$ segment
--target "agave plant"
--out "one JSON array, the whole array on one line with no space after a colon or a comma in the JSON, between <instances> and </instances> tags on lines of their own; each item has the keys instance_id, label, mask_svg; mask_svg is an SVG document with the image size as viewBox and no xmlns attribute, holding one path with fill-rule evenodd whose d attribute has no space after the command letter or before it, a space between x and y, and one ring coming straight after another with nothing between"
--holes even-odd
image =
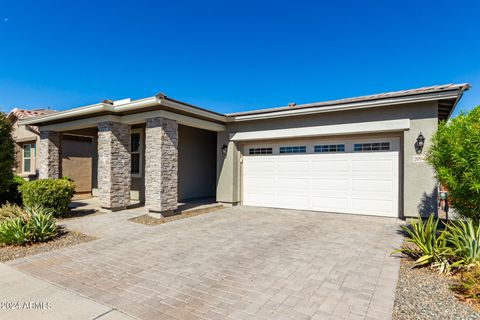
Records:
<instances>
[{"instance_id":1,"label":"agave plant","mask_svg":"<svg viewBox=\"0 0 480 320\"><path fill-rule=\"evenodd\" d=\"M22 245L30 241L30 231L26 224L25 220L20 217L16 217L14 218L9 218L4 220L0 222L0 243L8 244L13 245Z\"/></svg>"},{"instance_id":2,"label":"agave plant","mask_svg":"<svg viewBox=\"0 0 480 320\"><path fill-rule=\"evenodd\" d=\"M456 259L455 266L469 266L476 263L480 263L480 222L474 222L471 218L466 220L459 220L452 223L447 226L447 240L452 249Z\"/></svg>"},{"instance_id":3,"label":"agave plant","mask_svg":"<svg viewBox=\"0 0 480 320\"><path fill-rule=\"evenodd\" d=\"M446 233L437 231L439 219L431 215L425 223L421 217L414 220L411 220L409 226L402 226L402 228L408 235L407 242L413 245L404 245L398 250L394 251L394 253L399 252L410 256L416 260L416 266L423 266L430 265L435 268L438 268L439 272L447 272L451 269L450 258L452 255L452 251L448 246L448 242L446 238Z\"/></svg>"},{"instance_id":4,"label":"agave plant","mask_svg":"<svg viewBox=\"0 0 480 320\"><path fill-rule=\"evenodd\" d=\"M54 213L52 209L48 209L40 206L35 206L33 207L26 207L25 210L29 216L27 226L31 233L31 241L35 242L39 242L48 240L54 237L57 233L57 228L55 219L53 216Z\"/></svg>"}]
</instances>

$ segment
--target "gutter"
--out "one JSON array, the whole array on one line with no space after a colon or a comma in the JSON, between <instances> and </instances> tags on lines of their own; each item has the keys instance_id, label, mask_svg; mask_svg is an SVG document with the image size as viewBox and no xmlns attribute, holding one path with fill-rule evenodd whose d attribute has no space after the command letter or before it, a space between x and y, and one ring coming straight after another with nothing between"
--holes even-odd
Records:
<instances>
[{"instance_id":1,"label":"gutter","mask_svg":"<svg viewBox=\"0 0 480 320\"><path fill-rule=\"evenodd\" d=\"M39 124L43 122L47 122L65 119L77 116L92 115L102 112L106 112L119 113L129 111L134 111L138 109L155 106L166 106L181 111L191 113L195 115L205 117L214 120L224 122L226 121L226 117L222 115L189 105L174 101L171 100L162 95L151 97L133 101L125 104L116 106L106 103L101 103L69 110L48 115L31 118L19 121L19 125L24 125Z\"/></svg>"}]
</instances>

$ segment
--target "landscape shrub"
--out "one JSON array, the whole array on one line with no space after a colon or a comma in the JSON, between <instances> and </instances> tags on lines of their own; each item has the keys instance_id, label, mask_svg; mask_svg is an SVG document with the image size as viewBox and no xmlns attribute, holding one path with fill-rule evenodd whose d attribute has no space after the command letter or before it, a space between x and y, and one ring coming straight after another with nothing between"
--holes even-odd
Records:
<instances>
[{"instance_id":1,"label":"landscape shrub","mask_svg":"<svg viewBox=\"0 0 480 320\"><path fill-rule=\"evenodd\" d=\"M416 260L416 265L419 266L430 265L439 269L440 272L445 272L450 270L450 264L451 250L448 246L445 232L438 232L439 218L435 219L433 215L430 216L425 223L421 217L420 217L415 220L411 220L408 226L400 226L408 235L406 242L410 244L404 245L398 250L394 251L403 253L411 257Z\"/></svg>"},{"instance_id":2,"label":"landscape shrub","mask_svg":"<svg viewBox=\"0 0 480 320\"><path fill-rule=\"evenodd\" d=\"M12 203L20 205L22 204L22 197L19 188L21 186L28 181L16 175L14 175L12 179L4 191L1 193L0 198L1 196L0 204L5 203Z\"/></svg>"},{"instance_id":3,"label":"landscape shrub","mask_svg":"<svg viewBox=\"0 0 480 320\"><path fill-rule=\"evenodd\" d=\"M439 218L434 218L432 214L424 223L422 216L410 221L408 226L402 226L402 228L407 234L406 243L402 247L394 252L400 252L407 255L416 260L416 266L425 266L429 265L439 270L439 272L448 272L453 269L469 267L480 264L480 223L472 221L472 219L460 220L448 223L444 230L439 230Z\"/></svg>"},{"instance_id":4,"label":"landscape shrub","mask_svg":"<svg viewBox=\"0 0 480 320\"><path fill-rule=\"evenodd\" d=\"M53 211L54 216L60 217L68 213L69 208L68 208L74 193L75 186L73 182L66 179L44 179L27 182L20 187L20 189L24 205L30 207L40 206Z\"/></svg>"},{"instance_id":5,"label":"landscape shrub","mask_svg":"<svg viewBox=\"0 0 480 320\"><path fill-rule=\"evenodd\" d=\"M480 105L467 113L462 113L448 122L442 122L432 139L432 145L427 153L427 160L432 165L435 170L438 181L443 185L448 188L450 205L461 215L467 218L471 218L477 221L480 220Z\"/></svg>"},{"instance_id":6,"label":"landscape shrub","mask_svg":"<svg viewBox=\"0 0 480 320\"><path fill-rule=\"evenodd\" d=\"M0 205L8 201L13 202L9 200L11 186L13 179L13 168L15 163L14 142L12 136L12 124L3 112L0 112L0 181Z\"/></svg>"},{"instance_id":7,"label":"landscape shrub","mask_svg":"<svg viewBox=\"0 0 480 320\"><path fill-rule=\"evenodd\" d=\"M469 299L473 299L477 300L480 299L480 266L477 265L461 273L458 280L456 284L451 287L452 290L461 295L465 298Z\"/></svg>"},{"instance_id":8,"label":"landscape shrub","mask_svg":"<svg viewBox=\"0 0 480 320\"><path fill-rule=\"evenodd\" d=\"M447 240L453 251L453 253L459 265L464 265L468 266L480 261L480 222L475 222L470 219L463 221L461 220L455 221L447 225L447 231L445 232Z\"/></svg>"},{"instance_id":9,"label":"landscape shrub","mask_svg":"<svg viewBox=\"0 0 480 320\"><path fill-rule=\"evenodd\" d=\"M29 243L33 243L46 241L56 236L58 231L55 219L54 219L52 210L37 206L32 208L26 207L24 211L18 207L15 209L9 208L13 215L0 221L0 243L11 245L23 245Z\"/></svg>"},{"instance_id":10,"label":"landscape shrub","mask_svg":"<svg viewBox=\"0 0 480 320\"><path fill-rule=\"evenodd\" d=\"M23 217L25 214L24 210L16 204L6 203L7 204L3 204L0 208L0 221L8 218Z\"/></svg>"}]
</instances>

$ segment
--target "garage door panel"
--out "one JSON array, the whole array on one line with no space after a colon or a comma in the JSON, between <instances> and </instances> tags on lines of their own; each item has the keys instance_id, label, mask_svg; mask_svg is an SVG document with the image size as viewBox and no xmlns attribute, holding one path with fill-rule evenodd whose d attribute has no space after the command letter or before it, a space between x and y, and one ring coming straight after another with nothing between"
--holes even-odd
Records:
<instances>
[{"instance_id":1,"label":"garage door panel","mask_svg":"<svg viewBox=\"0 0 480 320\"><path fill-rule=\"evenodd\" d=\"M348 161L339 159L333 160L312 159L311 164L311 171L314 172L330 172L333 170L336 172L348 172Z\"/></svg>"},{"instance_id":2,"label":"garage door panel","mask_svg":"<svg viewBox=\"0 0 480 320\"><path fill-rule=\"evenodd\" d=\"M394 208L393 200L388 200L366 199L356 199L354 198L351 200L353 213L357 212L364 213L382 213L386 214L391 213Z\"/></svg>"},{"instance_id":3,"label":"garage door panel","mask_svg":"<svg viewBox=\"0 0 480 320\"><path fill-rule=\"evenodd\" d=\"M279 190L286 190L290 192L293 192L290 190L297 190L294 192L304 192L308 191L309 187L305 182L305 179L299 178L300 177L290 178L285 178L281 177L283 178L277 178L276 181L275 187Z\"/></svg>"},{"instance_id":4,"label":"garage door panel","mask_svg":"<svg viewBox=\"0 0 480 320\"><path fill-rule=\"evenodd\" d=\"M280 162L279 160L276 164L277 175L278 174L280 174L286 176L294 176L298 174L308 175L310 171L309 166L309 162L305 160L304 161L300 161L290 160L286 159L286 160Z\"/></svg>"},{"instance_id":5,"label":"garage door panel","mask_svg":"<svg viewBox=\"0 0 480 320\"><path fill-rule=\"evenodd\" d=\"M352 160L352 172L385 172L390 173L395 170L393 160L389 159L379 160L369 160L367 159L363 160Z\"/></svg>"},{"instance_id":6,"label":"garage door panel","mask_svg":"<svg viewBox=\"0 0 480 320\"><path fill-rule=\"evenodd\" d=\"M363 192L380 192L385 193L383 192L391 193L394 191L394 187L392 179L385 180L375 179L352 179L352 191Z\"/></svg>"},{"instance_id":7,"label":"garage door panel","mask_svg":"<svg viewBox=\"0 0 480 320\"><path fill-rule=\"evenodd\" d=\"M346 197L331 197L317 196L313 196L311 202L311 206L313 210L324 211L330 211L334 210L337 211L346 212L347 209L348 211L348 198Z\"/></svg>"},{"instance_id":8,"label":"garage door panel","mask_svg":"<svg viewBox=\"0 0 480 320\"><path fill-rule=\"evenodd\" d=\"M348 152L314 153L312 144L307 149L307 153L291 155L283 154L244 156L243 165L243 203L248 205L346 213L367 214L398 217L399 169L399 151L379 151L355 152L345 149Z\"/></svg>"},{"instance_id":9,"label":"garage door panel","mask_svg":"<svg viewBox=\"0 0 480 320\"><path fill-rule=\"evenodd\" d=\"M311 181L311 188L314 192L317 191L344 191L344 192L348 191L348 180L346 179L320 179L312 178Z\"/></svg>"}]
</instances>

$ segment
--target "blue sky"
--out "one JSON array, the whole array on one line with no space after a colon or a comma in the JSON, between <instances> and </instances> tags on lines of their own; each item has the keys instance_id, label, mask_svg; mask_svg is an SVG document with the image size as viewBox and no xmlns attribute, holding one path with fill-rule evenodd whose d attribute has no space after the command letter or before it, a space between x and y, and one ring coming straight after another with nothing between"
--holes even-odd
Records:
<instances>
[{"instance_id":1,"label":"blue sky","mask_svg":"<svg viewBox=\"0 0 480 320\"><path fill-rule=\"evenodd\" d=\"M289 102L305 103L447 83L470 82L473 87L464 97L457 110L467 110L480 103L480 25L478 21L480 2L424 1L249 1L76 1L29 1L17 0L0 2L0 110L7 111L14 107L33 108L49 107L59 110L95 103L104 99L141 98L163 92L171 97L221 112L229 112L285 105Z\"/></svg>"}]
</instances>

